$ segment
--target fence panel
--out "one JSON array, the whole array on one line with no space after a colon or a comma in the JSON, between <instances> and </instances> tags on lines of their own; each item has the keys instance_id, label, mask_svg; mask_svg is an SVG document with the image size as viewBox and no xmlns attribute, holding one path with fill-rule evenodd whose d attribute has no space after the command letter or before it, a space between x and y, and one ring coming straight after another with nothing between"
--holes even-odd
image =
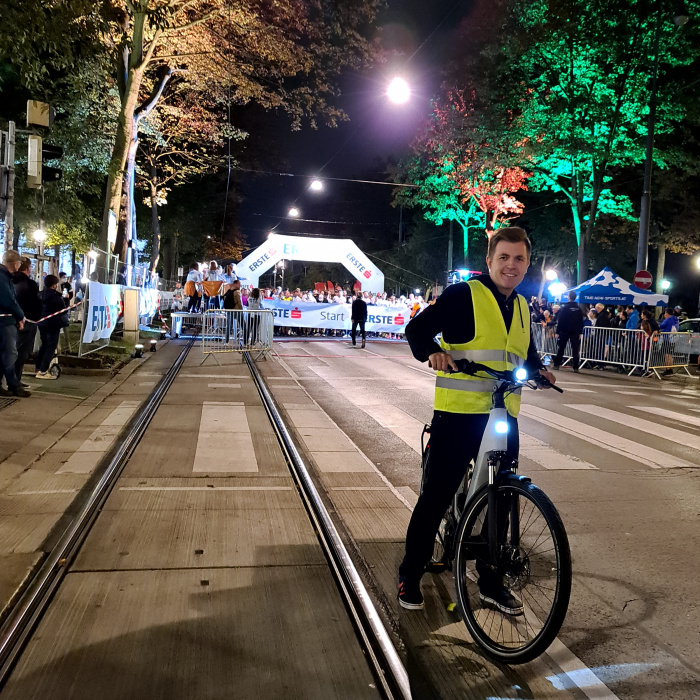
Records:
<instances>
[{"instance_id":1,"label":"fence panel","mask_svg":"<svg viewBox=\"0 0 700 700\"><path fill-rule=\"evenodd\" d=\"M688 369L692 347L692 335L684 333L664 333L658 333L658 338L652 341L649 356L648 369L659 377L658 369L669 370L677 368L684 369L689 376L690 374Z\"/></svg>"},{"instance_id":2,"label":"fence panel","mask_svg":"<svg viewBox=\"0 0 700 700\"><path fill-rule=\"evenodd\" d=\"M250 352L255 360L272 350L274 321L272 311L266 310L207 310L202 317L202 363L209 354L239 352Z\"/></svg>"}]
</instances>

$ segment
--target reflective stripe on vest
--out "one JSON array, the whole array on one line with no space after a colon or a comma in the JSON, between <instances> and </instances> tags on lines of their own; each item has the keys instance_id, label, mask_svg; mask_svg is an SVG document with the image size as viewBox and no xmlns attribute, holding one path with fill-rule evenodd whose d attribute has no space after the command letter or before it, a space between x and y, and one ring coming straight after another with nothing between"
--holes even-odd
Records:
<instances>
[{"instance_id":1,"label":"reflective stripe on vest","mask_svg":"<svg viewBox=\"0 0 700 700\"><path fill-rule=\"evenodd\" d=\"M530 341L530 317L526 301L520 294L515 299L513 316L510 329L506 329L499 305L491 291L480 282L474 280L468 282L473 300L475 336L469 343L451 344L440 338L440 347L456 359L465 359L480 363L497 370L510 370L525 364ZM437 373L435 393L435 409L455 413L488 413L491 408L494 380L457 373ZM520 391L515 391L505 398L506 408L511 415L518 416L520 404Z\"/></svg>"}]
</instances>

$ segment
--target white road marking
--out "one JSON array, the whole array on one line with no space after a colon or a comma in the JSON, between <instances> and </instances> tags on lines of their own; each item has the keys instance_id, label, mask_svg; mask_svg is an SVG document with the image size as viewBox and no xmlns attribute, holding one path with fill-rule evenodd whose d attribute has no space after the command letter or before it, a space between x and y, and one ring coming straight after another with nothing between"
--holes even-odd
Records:
<instances>
[{"instance_id":1,"label":"white road marking","mask_svg":"<svg viewBox=\"0 0 700 700\"><path fill-rule=\"evenodd\" d=\"M568 393L574 392L575 393L598 393L594 390L583 388L571 387L567 387L565 391ZM557 382L558 385L561 382Z\"/></svg>"},{"instance_id":2,"label":"white road marking","mask_svg":"<svg viewBox=\"0 0 700 700\"><path fill-rule=\"evenodd\" d=\"M546 469L555 470L574 469L578 470L597 469L597 467L587 462L570 455L560 452L554 449L546 443L532 436L526 434L521 431L520 436L520 456L528 459L538 464Z\"/></svg>"},{"instance_id":3,"label":"white road marking","mask_svg":"<svg viewBox=\"0 0 700 700\"><path fill-rule=\"evenodd\" d=\"M21 496L28 495L35 495L58 494L62 494L77 493L78 489L72 488L74 489L60 489L44 490L18 491L7 494L10 495Z\"/></svg>"},{"instance_id":4,"label":"white road marking","mask_svg":"<svg viewBox=\"0 0 700 700\"><path fill-rule=\"evenodd\" d=\"M240 389L242 385L238 384L215 383L209 383L208 388Z\"/></svg>"},{"instance_id":5,"label":"white road marking","mask_svg":"<svg viewBox=\"0 0 700 700\"><path fill-rule=\"evenodd\" d=\"M237 375L215 374L206 374L184 373L178 373L178 378L212 379L251 379L250 375Z\"/></svg>"},{"instance_id":6,"label":"white road marking","mask_svg":"<svg viewBox=\"0 0 700 700\"><path fill-rule=\"evenodd\" d=\"M523 405L520 414L594 445L631 459L644 465L653 468L689 467L696 466L684 460L620 436L612 434L600 429L593 429L590 424L584 423L536 406Z\"/></svg>"},{"instance_id":7,"label":"white road marking","mask_svg":"<svg viewBox=\"0 0 700 700\"><path fill-rule=\"evenodd\" d=\"M219 473L258 472L258 464L247 418L245 406L232 402L204 402L202 412L193 469L194 473Z\"/></svg>"},{"instance_id":8,"label":"white road marking","mask_svg":"<svg viewBox=\"0 0 700 700\"><path fill-rule=\"evenodd\" d=\"M128 400L120 403L118 407L114 409L70 457L56 472L57 474L66 473L90 473L108 450L123 427L129 421L141 401Z\"/></svg>"},{"instance_id":9,"label":"white road marking","mask_svg":"<svg viewBox=\"0 0 700 700\"><path fill-rule=\"evenodd\" d=\"M647 394L643 392L633 391L618 390L614 390L615 393L618 393L623 395L638 396L646 396Z\"/></svg>"},{"instance_id":10,"label":"white road marking","mask_svg":"<svg viewBox=\"0 0 700 700\"><path fill-rule=\"evenodd\" d=\"M421 446L420 437L423 429L424 423L416 419L397 407L390 404L384 404L373 406L361 406L365 412L375 419L378 423L392 432L403 441L417 453L421 455Z\"/></svg>"},{"instance_id":11,"label":"white road marking","mask_svg":"<svg viewBox=\"0 0 700 700\"><path fill-rule=\"evenodd\" d=\"M700 437L683 431L633 416L600 406L585 404L565 404L569 407L622 425L626 427L648 433L653 436L695 449L700 450Z\"/></svg>"},{"instance_id":12,"label":"white road marking","mask_svg":"<svg viewBox=\"0 0 700 700\"><path fill-rule=\"evenodd\" d=\"M700 418L693 416L651 406L628 406L633 409L672 419L684 423L697 427L700 427Z\"/></svg>"}]
</instances>

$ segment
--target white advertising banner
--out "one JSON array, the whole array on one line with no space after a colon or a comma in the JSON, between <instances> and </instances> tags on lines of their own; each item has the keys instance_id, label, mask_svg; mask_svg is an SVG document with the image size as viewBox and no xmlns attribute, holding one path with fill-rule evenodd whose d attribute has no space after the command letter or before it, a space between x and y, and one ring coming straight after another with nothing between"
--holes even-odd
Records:
<instances>
[{"instance_id":1,"label":"white advertising banner","mask_svg":"<svg viewBox=\"0 0 700 700\"><path fill-rule=\"evenodd\" d=\"M245 286L259 287L259 277L281 260L292 260L339 263L345 266L362 285L362 290L380 293L384 291L384 275L357 246L351 239L335 239L315 238L269 234L267 241L236 265L236 273Z\"/></svg>"},{"instance_id":2,"label":"white advertising banner","mask_svg":"<svg viewBox=\"0 0 700 700\"><path fill-rule=\"evenodd\" d=\"M88 295L89 303L83 338L83 343L91 343L101 339L109 339L113 331L121 312L121 286L102 284L98 282L90 281Z\"/></svg>"},{"instance_id":3,"label":"white advertising banner","mask_svg":"<svg viewBox=\"0 0 700 700\"><path fill-rule=\"evenodd\" d=\"M263 308L272 310L274 317L274 325L288 327L351 330L351 306L347 304L297 302L289 302L273 300L263 300ZM368 315L365 328L367 332L396 333L403 333L406 325L410 319L410 310L406 308L396 309L384 306L374 306L368 305Z\"/></svg>"},{"instance_id":4,"label":"white advertising banner","mask_svg":"<svg viewBox=\"0 0 700 700\"><path fill-rule=\"evenodd\" d=\"M139 290L139 316L151 318L156 314L158 308L159 298L159 293L157 289L141 287Z\"/></svg>"}]
</instances>

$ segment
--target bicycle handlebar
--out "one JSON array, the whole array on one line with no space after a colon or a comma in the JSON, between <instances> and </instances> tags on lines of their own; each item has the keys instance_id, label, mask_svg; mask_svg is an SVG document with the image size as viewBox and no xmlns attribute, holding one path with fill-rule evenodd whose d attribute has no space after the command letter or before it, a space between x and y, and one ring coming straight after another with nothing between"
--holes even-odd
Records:
<instances>
[{"instance_id":1,"label":"bicycle handlebar","mask_svg":"<svg viewBox=\"0 0 700 700\"><path fill-rule=\"evenodd\" d=\"M564 393L562 389L553 384L537 371L529 374L523 379L516 378L516 370L495 370L485 365L464 359L455 360L458 370L458 372L474 376L478 372L483 372L495 379L506 382L515 386L519 386L531 381L544 388L551 388L560 393Z\"/></svg>"}]
</instances>

